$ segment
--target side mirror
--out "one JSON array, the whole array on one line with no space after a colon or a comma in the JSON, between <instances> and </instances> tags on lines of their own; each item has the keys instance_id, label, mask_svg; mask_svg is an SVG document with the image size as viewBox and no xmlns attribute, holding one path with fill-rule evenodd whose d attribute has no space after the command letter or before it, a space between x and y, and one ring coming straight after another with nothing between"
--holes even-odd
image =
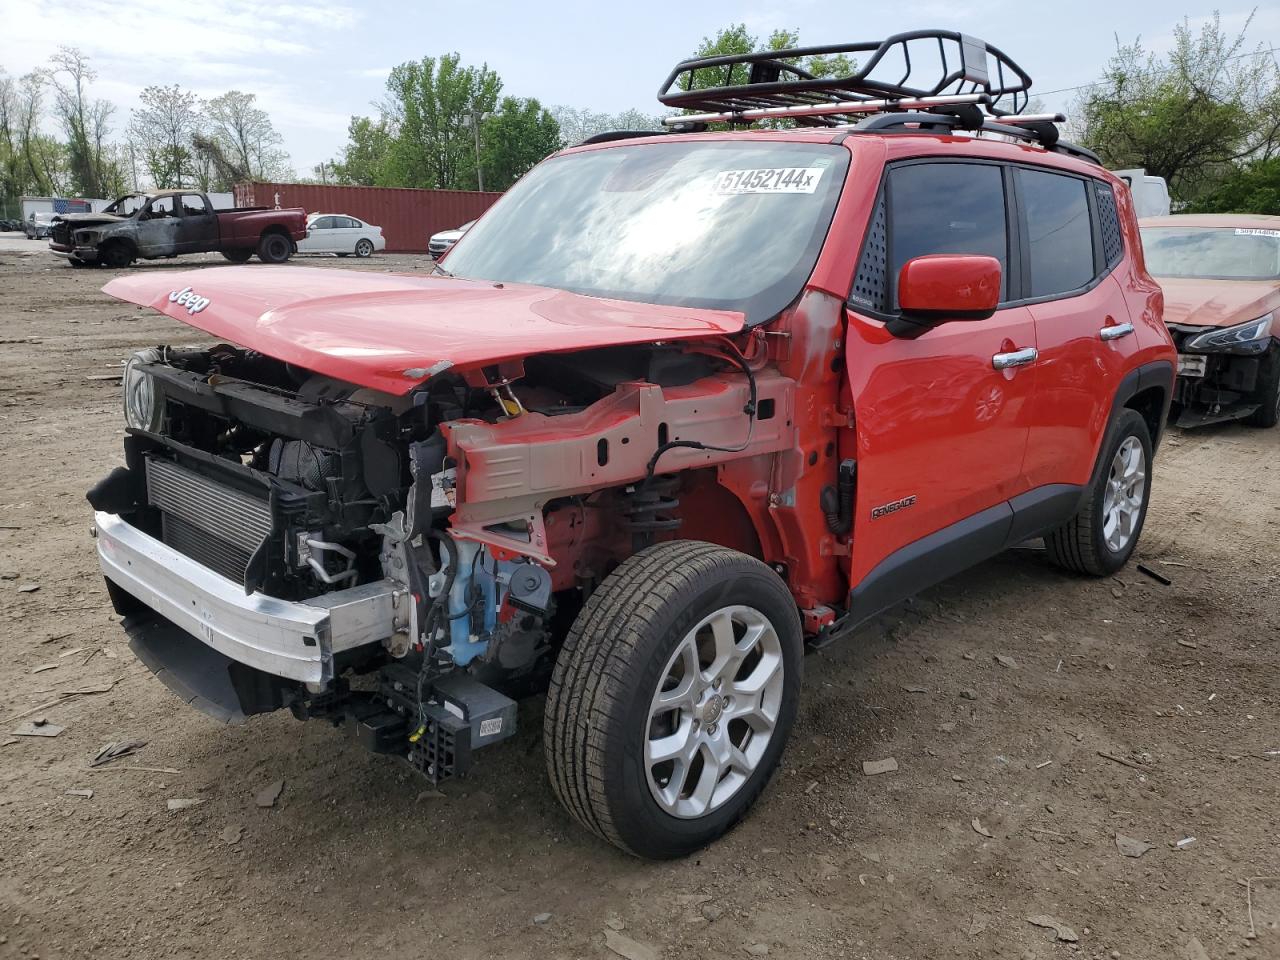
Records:
<instances>
[{"instance_id":1,"label":"side mirror","mask_svg":"<svg viewBox=\"0 0 1280 960\"><path fill-rule=\"evenodd\" d=\"M935 254L918 257L908 261L901 268L898 281L898 299L901 316L889 322L888 329L895 336L911 338L945 322L964 320L983 320L994 314L1000 300L1002 267L996 258L983 255L955 254Z\"/></svg>"}]
</instances>

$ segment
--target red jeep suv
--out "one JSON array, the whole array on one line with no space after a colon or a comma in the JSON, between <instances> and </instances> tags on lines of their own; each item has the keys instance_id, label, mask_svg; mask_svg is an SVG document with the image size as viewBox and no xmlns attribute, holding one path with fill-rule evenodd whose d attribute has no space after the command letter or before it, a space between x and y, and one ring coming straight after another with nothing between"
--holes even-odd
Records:
<instances>
[{"instance_id":1,"label":"red jeep suv","mask_svg":"<svg viewBox=\"0 0 1280 960\"><path fill-rule=\"evenodd\" d=\"M209 348L154 347L133 355L125 374L126 462L91 490L100 563L136 654L188 703L230 723L279 708L341 724L368 749L402 757L434 783L466 773L476 752L516 731L516 698L547 690L543 736L552 788L581 825L646 858L686 855L731 828L763 791L797 716L803 654L938 581L1027 539L1043 537L1053 562L1083 575L1109 575L1133 554L1149 502L1153 457L1170 401L1176 363L1157 286L1145 272L1130 193L1086 151L1057 141L1056 116L1021 114L1030 80L1003 52L964 35L925 30L876 42L687 61L672 71L661 100L681 110L669 135L609 134L547 159L507 193L426 277L279 266L120 277L105 291L196 326L215 341ZM840 50L866 64L849 78L813 78L794 59Z\"/></svg>"}]
</instances>

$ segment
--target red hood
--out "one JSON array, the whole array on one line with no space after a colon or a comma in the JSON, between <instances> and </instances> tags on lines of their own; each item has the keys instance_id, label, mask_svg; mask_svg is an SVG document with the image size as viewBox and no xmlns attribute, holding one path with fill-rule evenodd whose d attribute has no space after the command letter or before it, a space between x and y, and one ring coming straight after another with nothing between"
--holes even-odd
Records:
<instances>
[{"instance_id":1,"label":"red hood","mask_svg":"<svg viewBox=\"0 0 1280 960\"><path fill-rule=\"evenodd\" d=\"M535 286L306 267L253 265L167 273L144 270L112 280L102 290L115 298L152 308L221 339L337 379L397 395L406 393L433 373L535 354L737 333L746 321L740 313L601 299Z\"/></svg>"},{"instance_id":2,"label":"red hood","mask_svg":"<svg viewBox=\"0 0 1280 960\"><path fill-rule=\"evenodd\" d=\"M1199 326L1226 327L1254 320L1273 310L1280 309L1280 283L1261 281L1164 278L1156 277L1164 292L1164 306L1163 317L1166 323Z\"/></svg>"}]
</instances>

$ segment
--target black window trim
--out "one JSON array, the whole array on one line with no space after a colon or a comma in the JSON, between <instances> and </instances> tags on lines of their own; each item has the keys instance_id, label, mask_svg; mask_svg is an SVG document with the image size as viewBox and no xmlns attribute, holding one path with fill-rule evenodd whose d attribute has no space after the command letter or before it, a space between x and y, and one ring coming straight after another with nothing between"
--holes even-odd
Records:
<instances>
[{"instance_id":1,"label":"black window trim","mask_svg":"<svg viewBox=\"0 0 1280 960\"><path fill-rule=\"evenodd\" d=\"M886 322L901 316L897 309L897 277L889 270L888 261L893 249L893 221L889 201L891 172L897 168L921 164L959 163L974 165L993 165L1001 168L1005 195L1008 271L1005 291L1010 299L1000 301L996 313L1012 308L1074 298L1090 292L1110 276L1124 259L1127 250L1121 228L1121 252L1112 264L1106 262L1102 243L1100 213L1095 190L1097 185L1112 189L1105 179L1041 164L968 156L922 156L895 161L885 165L860 248L854 261L855 280L871 233L869 225L878 204L886 203L885 233L887 298L892 306L889 312L870 308L853 298L852 280L846 302L846 308L877 321ZM1084 182L1090 220L1090 232L1093 248L1094 276L1087 284L1065 291L1034 297L1023 295L1031 289L1029 241L1019 179L1015 172L1019 169L1061 175Z\"/></svg>"}]
</instances>

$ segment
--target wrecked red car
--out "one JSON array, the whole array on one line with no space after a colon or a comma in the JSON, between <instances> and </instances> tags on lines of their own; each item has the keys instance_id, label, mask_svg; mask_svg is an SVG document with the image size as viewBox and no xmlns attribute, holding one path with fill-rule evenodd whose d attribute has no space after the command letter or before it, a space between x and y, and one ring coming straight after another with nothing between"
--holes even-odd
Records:
<instances>
[{"instance_id":1,"label":"wrecked red car","mask_svg":"<svg viewBox=\"0 0 1280 960\"><path fill-rule=\"evenodd\" d=\"M1018 115L1030 80L1000 51L960 34L929 31L841 48L867 65L853 77L817 80L781 61L805 50L685 62L672 73L662 99L685 112L669 135L609 135L549 158L509 191L426 278L311 269L236 268L114 279L105 291L189 323L217 342L201 349L155 346L132 356L125 376L126 462L91 490L100 563L135 653L189 704L232 723L276 708L341 724L369 749L401 757L435 783L467 772L477 751L515 733L517 698L547 690L543 737L552 788L579 823L630 853L653 858L686 855L728 830L762 793L797 716L804 648L826 644L906 597L1027 538L1044 537L1050 560L1083 575L1113 574L1135 550L1150 496L1152 463L1173 386L1175 353L1161 318L1161 291L1146 273L1129 193L1085 151L1057 141L1055 117ZM884 58L921 41L953 58L924 84L873 80ZM755 120L796 120L792 129L714 130ZM723 78L718 86L681 80L707 70Z\"/></svg>"}]
</instances>

